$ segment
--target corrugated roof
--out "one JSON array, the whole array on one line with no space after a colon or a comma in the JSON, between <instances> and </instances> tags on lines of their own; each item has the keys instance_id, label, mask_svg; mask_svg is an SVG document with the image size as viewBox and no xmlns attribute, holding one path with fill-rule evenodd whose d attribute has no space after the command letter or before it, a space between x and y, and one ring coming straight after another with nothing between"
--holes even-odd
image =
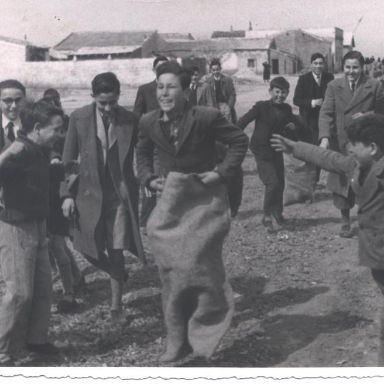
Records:
<instances>
[{"instance_id":1,"label":"corrugated roof","mask_svg":"<svg viewBox=\"0 0 384 384\"><path fill-rule=\"evenodd\" d=\"M33 45L33 44L25 40L13 38L2 36L0 36L0 41L3 41L15 44L27 46L28 45Z\"/></svg>"},{"instance_id":2,"label":"corrugated roof","mask_svg":"<svg viewBox=\"0 0 384 384\"><path fill-rule=\"evenodd\" d=\"M142 45L144 41L152 35L156 31L122 31L120 32L108 31L102 32L76 32L72 33L54 47L55 50L64 51L77 51L82 48L87 47L87 48L96 47L121 47Z\"/></svg>"},{"instance_id":3,"label":"corrugated roof","mask_svg":"<svg viewBox=\"0 0 384 384\"><path fill-rule=\"evenodd\" d=\"M246 35L245 30L237 30L235 31L214 31L211 36L211 38L244 38Z\"/></svg>"},{"instance_id":4,"label":"corrugated roof","mask_svg":"<svg viewBox=\"0 0 384 384\"><path fill-rule=\"evenodd\" d=\"M182 33L159 33L159 34L164 40L169 41L185 41L194 40L194 37L189 33L186 34Z\"/></svg>"}]
</instances>

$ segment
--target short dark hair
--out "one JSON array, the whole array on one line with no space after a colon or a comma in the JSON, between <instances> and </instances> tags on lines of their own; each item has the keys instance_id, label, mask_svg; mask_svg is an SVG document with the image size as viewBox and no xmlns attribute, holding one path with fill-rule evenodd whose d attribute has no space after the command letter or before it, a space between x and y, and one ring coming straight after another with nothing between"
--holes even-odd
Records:
<instances>
[{"instance_id":1,"label":"short dark hair","mask_svg":"<svg viewBox=\"0 0 384 384\"><path fill-rule=\"evenodd\" d=\"M319 52L317 52L311 55L311 63L317 59L319 58L323 59L324 62L325 60L325 58L323 54Z\"/></svg>"},{"instance_id":2,"label":"short dark hair","mask_svg":"<svg viewBox=\"0 0 384 384\"><path fill-rule=\"evenodd\" d=\"M26 95L26 89L24 85L20 82L18 80L12 79L8 79L1 82L0 83L0 93L2 89L13 88L21 90L24 96Z\"/></svg>"},{"instance_id":3,"label":"short dark hair","mask_svg":"<svg viewBox=\"0 0 384 384\"><path fill-rule=\"evenodd\" d=\"M164 61L164 62L168 61L168 58L167 57L162 55L159 55L154 59L153 64L153 68L155 68L158 63Z\"/></svg>"},{"instance_id":4,"label":"short dark hair","mask_svg":"<svg viewBox=\"0 0 384 384\"><path fill-rule=\"evenodd\" d=\"M34 103L27 103L24 108L20 112L20 117L22 125L22 130L27 133L32 131L36 123L40 123L43 127L48 124L51 118L55 116L59 116L63 117L64 115L63 111L59 108L50 103L43 99L42 99Z\"/></svg>"},{"instance_id":5,"label":"short dark hair","mask_svg":"<svg viewBox=\"0 0 384 384\"><path fill-rule=\"evenodd\" d=\"M192 66L192 71L193 73L196 72L200 73L200 68L197 66Z\"/></svg>"},{"instance_id":6,"label":"short dark hair","mask_svg":"<svg viewBox=\"0 0 384 384\"><path fill-rule=\"evenodd\" d=\"M92 92L94 96L103 93L111 93L111 92L119 95L120 93L120 83L117 77L114 73L110 72L106 72L96 75L92 81Z\"/></svg>"},{"instance_id":7,"label":"short dark hair","mask_svg":"<svg viewBox=\"0 0 384 384\"><path fill-rule=\"evenodd\" d=\"M49 88L45 90L43 94L43 98L48 97L55 97L60 99L60 93L56 90L58 89L53 88Z\"/></svg>"},{"instance_id":8,"label":"short dark hair","mask_svg":"<svg viewBox=\"0 0 384 384\"><path fill-rule=\"evenodd\" d=\"M359 142L368 145L374 143L384 152L384 115L374 113L362 116L352 121L352 123L347 126L346 130L349 141L354 144Z\"/></svg>"},{"instance_id":9,"label":"short dark hair","mask_svg":"<svg viewBox=\"0 0 384 384\"><path fill-rule=\"evenodd\" d=\"M211 61L209 67L210 65L210 68L215 65L218 65L220 69L221 67L221 63L219 58L213 58Z\"/></svg>"},{"instance_id":10,"label":"short dark hair","mask_svg":"<svg viewBox=\"0 0 384 384\"><path fill-rule=\"evenodd\" d=\"M272 90L274 88L285 89L289 90L290 86L289 82L283 77L281 76L273 78L270 82L270 90Z\"/></svg>"},{"instance_id":11,"label":"short dark hair","mask_svg":"<svg viewBox=\"0 0 384 384\"><path fill-rule=\"evenodd\" d=\"M363 67L365 62L365 61L364 57L360 51L348 51L344 56L342 60L342 66L344 67L346 60L351 59L356 59L358 60L361 67Z\"/></svg>"},{"instance_id":12,"label":"short dark hair","mask_svg":"<svg viewBox=\"0 0 384 384\"><path fill-rule=\"evenodd\" d=\"M156 70L156 78L158 79L162 74L171 73L175 75L179 78L181 86L183 90L189 87L191 80L191 72L187 69L181 66L175 61L167 61L158 66Z\"/></svg>"}]
</instances>

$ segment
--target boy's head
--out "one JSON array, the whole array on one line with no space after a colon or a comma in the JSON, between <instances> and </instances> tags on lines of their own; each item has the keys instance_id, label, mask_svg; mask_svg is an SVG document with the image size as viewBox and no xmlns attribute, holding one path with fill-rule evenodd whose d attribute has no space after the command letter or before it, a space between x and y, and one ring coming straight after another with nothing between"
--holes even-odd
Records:
<instances>
[{"instance_id":1,"label":"boy's head","mask_svg":"<svg viewBox=\"0 0 384 384\"><path fill-rule=\"evenodd\" d=\"M112 115L115 111L117 107L120 94L120 83L118 79L114 73L110 72L107 72L96 75L92 82L92 97L94 98L97 108L104 117L104 115L108 116Z\"/></svg>"},{"instance_id":2,"label":"boy's head","mask_svg":"<svg viewBox=\"0 0 384 384\"><path fill-rule=\"evenodd\" d=\"M43 99L59 108L62 108L59 92L54 88L50 88L45 90L43 95Z\"/></svg>"},{"instance_id":3,"label":"boy's head","mask_svg":"<svg viewBox=\"0 0 384 384\"><path fill-rule=\"evenodd\" d=\"M348 152L356 158L362 168L366 168L376 159L380 158L384 153L384 116L379 114L371 114L357 118L346 129L349 142L348 147Z\"/></svg>"},{"instance_id":4,"label":"boy's head","mask_svg":"<svg viewBox=\"0 0 384 384\"><path fill-rule=\"evenodd\" d=\"M14 121L18 119L20 111L23 107L25 103L26 90L23 84L16 80L12 79L8 79L0 82L0 101L1 111L10 121Z\"/></svg>"},{"instance_id":5,"label":"boy's head","mask_svg":"<svg viewBox=\"0 0 384 384\"><path fill-rule=\"evenodd\" d=\"M160 55L156 56L156 57L153 62L153 71L156 72L156 68L163 63L168 61L168 58L164 56Z\"/></svg>"},{"instance_id":6,"label":"boy's head","mask_svg":"<svg viewBox=\"0 0 384 384\"><path fill-rule=\"evenodd\" d=\"M192 69L191 83L193 84L197 84L199 79L200 71L199 67L197 66L193 66Z\"/></svg>"},{"instance_id":7,"label":"boy's head","mask_svg":"<svg viewBox=\"0 0 384 384\"><path fill-rule=\"evenodd\" d=\"M220 75L221 71L221 63L219 59L217 58L213 58L210 63L210 70L212 74L216 77L217 77Z\"/></svg>"},{"instance_id":8,"label":"boy's head","mask_svg":"<svg viewBox=\"0 0 384 384\"><path fill-rule=\"evenodd\" d=\"M37 144L48 147L52 147L56 141L64 136L63 117L63 110L42 99L35 103L31 103L25 106L20 112L20 117L22 124L22 130L28 134L33 133L34 140Z\"/></svg>"},{"instance_id":9,"label":"boy's head","mask_svg":"<svg viewBox=\"0 0 384 384\"><path fill-rule=\"evenodd\" d=\"M191 79L191 73L187 70L179 65L176 61L167 61L156 68L157 88L157 97L160 107L163 111L168 113L179 109L184 104L185 98L184 90L189 87Z\"/></svg>"},{"instance_id":10,"label":"boy's head","mask_svg":"<svg viewBox=\"0 0 384 384\"><path fill-rule=\"evenodd\" d=\"M286 99L289 93L289 90L290 84L284 77L280 76L273 78L270 82L270 87L269 91L271 98L272 102L276 104L283 104Z\"/></svg>"},{"instance_id":11,"label":"boy's head","mask_svg":"<svg viewBox=\"0 0 384 384\"><path fill-rule=\"evenodd\" d=\"M351 51L344 55L342 62L344 74L349 81L357 81L363 72L365 60L361 52L357 51Z\"/></svg>"},{"instance_id":12,"label":"boy's head","mask_svg":"<svg viewBox=\"0 0 384 384\"><path fill-rule=\"evenodd\" d=\"M317 75L321 75L324 69L325 61L324 55L318 52L311 55L311 66L312 72L316 74Z\"/></svg>"}]
</instances>

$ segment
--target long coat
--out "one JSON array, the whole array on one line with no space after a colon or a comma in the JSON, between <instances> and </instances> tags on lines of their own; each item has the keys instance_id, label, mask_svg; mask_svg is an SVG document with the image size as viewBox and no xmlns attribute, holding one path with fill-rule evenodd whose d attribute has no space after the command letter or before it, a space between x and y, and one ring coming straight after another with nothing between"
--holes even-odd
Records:
<instances>
[{"instance_id":1,"label":"long coat","mask_svg":"<svg viewBox=\"0 0 384 384\"><path fill-rule=\"evenodd\" d=\"M74 229L74 245L77 250L91 257L97 257L98 250L96 240L96 228L102 213L103 196L101 178L104 166L101 143L97 135L96 112L96 104L91 104L74 111L70 117L69 126L64 146L63 157L64 166L70 167L73 161L79 160L77 188L68 188L66 183L62 184L61 197L74 197L78 213L77 222ZM143 258L144 254L140 236L137 216L138 204L138 183L133 170L133 163L134 149L137 139L137 119L134 114L118 106L114 127L116 135L116 143L118 151L118 165L115 161L110 163L111 178L116 192L128 212L130 223L130 231L129 235L131 246L130 251L136 255ZM68 175L70 180L72 175Z\"/></svg>"},{"instance_id":2,"label":"long coat","mask_svg":"<svg viewBox=\"0 0 384 384\"><path fill-rule=\"evenodd\" d=\"M186 173L199 173L213 170L217 166L217 171L225 181L235 175L237 170L244 158L248 145L248 138L240 129L227 121L217 109L206 107L197 106L190 108L187 105L180 123L180 137L176 146L170 143L160 124L161 110L156 110L143 116L140 121L139 128L139 140L137 148L137 159L138 173L142 183L146 186L155 175L152 163L154 146L157 149L162 176L166 176L171 171ZM218 166L215 145L215 140L229 146L224 159Z\"/></svg>"},{"instance_id":3,"label":"long coat","mask_svg":"<svg viewBox=\"0 0 384 384\"><path fill-rule=\"evenodd\" d=\"M233 81L230 77L222 74L221 73L220 78L221 89L224 97L231 110L231 115L233 123L237 120L235 108L236 98L236 93ZM215 82L213 75L209 75L206 79L204 84L202 90L201 96L198 104L201 105L217 108L219 108L219 104L216 99Z\"/></svg>"},{"instance_id":4,"label":"long coat","mask_svg":"<svg viewBox=\"0 0 384 384\"><path fill-rule=\"evenodd\" d=\"M345 77L333 80L328 84L323 104L320 110L319 119L319 140L325 137L330 138L330 148L344 154L347 154L347 139L346 128L353 120L352 116L357 113L361 112L363 113L372 112L384 114L384 96L383 87L379 81L365 76L361 75L358 86L353 96L348 81ZM327 185L332 192L347 197L350 185L347 177L343 174L339 175L330 172Z\"/></svg>"},{"instance_id":5,"label":"long coat","mask_svg":"<svg viewBox=\"0 0 384 384\"><path fill-rule=\"evenodd\" d=\"M368 173L362 181L360 176L361 170L357 162L350 156L345 156L339 153L304 143L296 143L293 153L295 157L305 161L311 162L329 171L346 175L357 198L358 208L359 238L359 258L360 264L375 269L384 269L384 160L383 156L376 162L372 166Z\"/></svg>"},{"instance_id":6,"label":"long coat","mask_svg":"<svg viewBox=\"0 0 384 384\"><path fill-rule=\"evenodd\" d=\"M322 98L323 100L327 86L327 84L334 79L333 75L327 72L322 72L320 85L318 85L313 76L313 72L311 71L299 77L297 85L295 89L293 100L294 104L298 106L300 115L304 120L308 127L314 135L313 138L313 142L317 144L318 136L318 130L319 132L318 124L320 108L318 105L314 109L311 104L312 100Z\"/></svg>"}]
</instances>

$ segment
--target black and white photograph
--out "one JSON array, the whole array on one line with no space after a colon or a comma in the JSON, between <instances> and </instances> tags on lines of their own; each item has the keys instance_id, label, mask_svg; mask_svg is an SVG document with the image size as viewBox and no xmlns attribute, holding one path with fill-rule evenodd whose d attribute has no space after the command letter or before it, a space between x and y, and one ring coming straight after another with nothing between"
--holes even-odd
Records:
<instances>
[{"instance_id":1,"label":"black and white photograph","mask_svg":"<svg viewBox=\"0 0 384 384\"><path fill-rule=\"evenodd\" d=\"M59 371L86 369L96 377L98 369L131 368L143 368L143 378L159 372L177 372L177 377L211 371L220 377L237 371L266 382L276 373L280 378L294 374L311 379L329 372L337 376L369 377L371 383L380 381L384 355L384 3L377 0L275 0L40 0L16 0L2 4L0 16L0 363L0 375L38 367L38 373L54 366Z\"/></svg>"}]
</instances>

